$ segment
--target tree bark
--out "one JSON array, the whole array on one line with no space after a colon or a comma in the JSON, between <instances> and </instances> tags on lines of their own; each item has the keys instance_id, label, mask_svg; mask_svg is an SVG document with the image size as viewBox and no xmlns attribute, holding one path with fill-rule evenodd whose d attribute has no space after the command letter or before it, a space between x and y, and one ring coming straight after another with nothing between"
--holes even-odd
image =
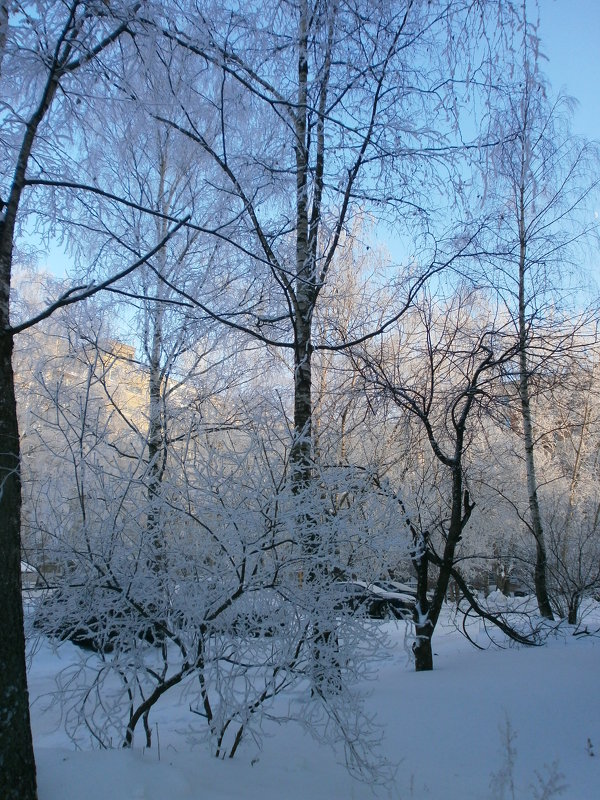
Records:
<instances>
[{"instance_id":1,"label":"tree bark","mask_svg":"<svg viewBox=\"0 0 600 800\"><path fill-rule=\"evenodd\" d=\"M37 130L55 95L58 83L57 72L53 63L39 104L27 123L15 167L11 188L5 205L0 208L0 610L0 645L2 655L0 665L0 795L6 800L37 800L35 764L30 721L25 654L25 643L20 576L21 536L21 510L20 447L12 360L13 336L10 327L10 293L15 226L27 168Z\"/></svg>"},{"instance_id":2,"label":"tree bark","mask_svg":"<svg viewBox=\"0 0 600 800\"><path fill-rule=\"evenodd\" d=\"M422 556L418 559L412 558L417 570L418 592L415 613L415 627L416 641L413 647L416 671L427 671L433 669L433 658L431 640L439 618L455 563L455 553L463 531L470 517L474 505L470 500L468 491L463 489L462 448L463 430L457 431L457 442L454 463L452 467L452 486L451 517L442 557L436 560L439 572L432 601L428 601L426 594L429 557L424 541Z\"/></svg>"},{"instance_id":3,"label":"tree bark","mask_svg":"<svg viewBox=\"0 0 600 800\"><path fill-rule=\"evenodd\" d=\"M574 625L577 624L577 620L579 607L579 601L571 599L569 603L568 610L568 624Z\"/></svg>"},{"instance_id":4,"label":"tree bark","mask_svg":"<svg viewBox=\"0 0 600 800\"><path fill-rule=\"evenodd\" d=\"M526 301L527 241L525 218L524 179L522 180L519 197L519 230L520 244L519 267L519 307L518 311L519 333L519 391L523 429L528 500L531 528L536 544L536 560L534 572L534 582L539 611L542 616L550 620L554 619L547 588L547 557L542 519L538 497L534 449L533 425L530 401L530 387L528 361L528 330L526 316Z\"/></svg>"},{"instance_id":5,"label":"tree bark","mask_svg":"<svg viewBox=\"0 0 600 800\"><path fill-rule=\"evenodd\" d=\"M162 309L159 303L157 308L151 310L151 341L149 351L149 404L148 413L149 417L148 448L148 478L147 495L148 505L147 528L151 550L151 562L149 566L160 581L164 569L164 545L160 519L161 515L160 499L161 487L165 466L166 451L164 437L161 391L163 387L160 359L160 353L163 334L162 327Z\"/></svg>"},{"instance_id":6,"label":"tree bark","mask_svg":"<svg viewBox=\"0 0 600 800\"><path fill-rule=\"evenodd\" d=\"M416 640L413 646L413 652L415 660L415 669L417 672L422 671L433 671L433 665L432 640L433 626L429 623L425 625L416 625L415 630Z\"/></svg>"},{"instance_id":7,"label":"tree bark","mask_svg":"<svg viewBox=\"0 0 600 800\"><path fill-rule=\"evenodd\" d=\"M12 270L13 242L17 211L24 180L25 168L33 139L30 125L20 154L10 195L5 207L0 209L0 610L0 795L7 800L35 800L37 796L35 764L30 722L26 667L20 568L21 550L20 530L21 518L20 446L12 360L13 348L13 336L10 330L10 291Z\"/></svg>"},{"instance_id":8,"label":"tree bark","mask_svg":"<svg viewBox=\"0 0 600 800\"><path fill-rule=\"evenodd\" d=\"M311 368L312 346L312 316L318 293L315 280L316 265L309 241L308 197L309 159L307 136L308 59L308 10L304 2L301 7L299 32L298 71L298 99L295 114L296 207L296 281L294 303L294 442L292 446L292 462L294 466L294 485L299 489L308 486L312 471L312 373Z\"/></svg>"},{"instance_id":9,"label":"tree bark","mask_svg":"<svg viewBox=\"0 0 600 800\"><path fill-rule=\"evenodd\" d=\"M19 467L20 450L12 364L13 337L5 332L7 320L3 320L3 331L0 335L0 591L0 653L0 796L5 800L33 800L37 797L35 764L31 732L25 656L25 644L20 576L20 536L21 490ZM2 296L3 309L7 308L7 298ZM1 293L5 295L6 287L2 286Z\"/></svg>"},{"instance_id":10,"label":"tree bark","mask_svg":"<svg viewBox=\"0 0 600 800\"><path fill-rule=\"evenodd\" d=\"M429 671L433 670L432 638L435 626L435 622L430 619L430 602L427 594L429 577L429 569L428 534L418 530L410 523L414 549L412 557L412 561L417 577L417 592L416 603L413 617L416 639L412 647L415 660L415 671ZM403 504L402 504L403 515L407 515Z\"/></svg>"},{"instance_id":11,"label":"tree bark","mask_svg":"<svg viewBox=\"0 0 600 800\"><path fill-rule=\"evenodd\" d=\"M25 645L20 577L20 536L21 518L20 446L12 361L13 333L10 327L10 292L15 228L28 167L39 128L54 100L62 78L87 64L118 39L128 28L128 22L122 22L89 52L82 45L86 36L79 13L81 3L73 2L66 6L65 25L55 42L44 52L42 39L40 45L47 68L47 75L38 100L26 121L8 196L0 201L0 610L0 776L0 796L5 800L36 800L37 796L34 755L31 735L25 657ZM0 2L0 68L5 53L11 3Z\"/></svg>"}]
</instances>

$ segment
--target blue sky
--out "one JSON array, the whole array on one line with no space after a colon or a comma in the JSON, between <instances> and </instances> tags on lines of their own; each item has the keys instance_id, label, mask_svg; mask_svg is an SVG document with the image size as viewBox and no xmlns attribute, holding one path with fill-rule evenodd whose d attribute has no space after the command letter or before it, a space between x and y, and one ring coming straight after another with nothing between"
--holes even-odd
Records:
<instances>
[{"instance_id":1,"label":"blue sky","mask_svg":"<svg viewBox=\"0 0 600 800\"><path fill-rule=\"evenodd\" d=\"M594 139L600 139L600 0L539 0L540 20L541 51L549 59L541 64L555 91L562 90L579 101L573 120L573 132Z\"/></svg>"}]
</instances>

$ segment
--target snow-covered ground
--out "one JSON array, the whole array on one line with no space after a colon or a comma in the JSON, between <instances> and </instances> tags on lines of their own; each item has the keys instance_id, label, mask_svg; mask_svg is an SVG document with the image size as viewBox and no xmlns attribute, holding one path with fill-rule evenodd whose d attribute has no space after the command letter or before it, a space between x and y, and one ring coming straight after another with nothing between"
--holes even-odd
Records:
<instances>
[{"instance_id":1,"label":"snow-covered ground","mask_svg":"<svg viewBox=\"0 0 600 800\"><path fill-rule=\"evenodd\" d=\"M587 626L595 635L573 636L573 629L565 627L543 647L475 650L449 623L434 638L435 671L415 674L405 652L403 627L388 622L394 647L390 658L379 664L375 680L368 684L367 710L374 715L383 732L382 755L398 766L393 784L377 790L377 797L425 800L547 799L558 795L543 791L535 772L546 782L559 770L566 800L594 800L600 796L600 632L600 616L594 613ZM56 705L45 711L57 671L68 665L76 650L69 642L55 653L45 644L35 655L30 672L34 740L38 767L39 800L348 800L374 797L370 787L352 778L340 762L344 755L317 742L296 723L267 723L261 749L251 740L245 742L233 760L215 760L199 745L192 745L185 734L190 714L175 689L155 711L152 722L161 749L75 751L62 729ZM472 632L483 645L487 639L476 625ZM508 769L509 749L514 752L515 770ZM513 735L511 748L506 747L507 730ZM279 697L278 702L289 703L290 698ZM511 772L516 790L510 790Z\"/></svg>"}]
</instances>

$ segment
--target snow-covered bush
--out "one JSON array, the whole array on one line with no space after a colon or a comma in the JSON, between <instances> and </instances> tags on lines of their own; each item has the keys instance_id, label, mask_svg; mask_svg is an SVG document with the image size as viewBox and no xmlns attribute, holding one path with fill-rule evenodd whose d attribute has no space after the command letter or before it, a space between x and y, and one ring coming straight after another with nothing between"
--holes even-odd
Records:
<instances>
[{"instance_id":1,"label":"snow-covered bush","mask_svg":"<svg viewBox=\"0 0 600 800\"><path fill-rule=\"evenodd\" d=\"M143 726L148 747L151 742L150 712L163 695L178 687L189 709L194 735L208 740L216 756L233 755L244 735L260 736L260 718L280 691L293 685L318 698L320 716L307 708L307 725L334 728L347 744L349 757L364 766L368 759L352 733L362 712L351 685L364 673L381 640L380 624L354 611L344 601L344 585L337 577L353 572L370 581L381 575L388 547L405 547L405 531L397 512L397 499L375 490L369 471L349 468L316 470L314 482L300 490L288 478L287 451L272 444L264 446L270 432L257 424L235 433L210 432L170 452L170 467L150 505L142 475L107 470L92 459L85 460L86 488L81 505L63 504L64 517L56 519L53 559L61 559L65 569L38 604L34 628L59 643L67 639L84 646L78 663L59 676L60 696L69 732L76 741L91 739L102 746L132 743L139 725ZM147 527L150 507L160 526ZM65 470L63 488L70 486Z\"/></svg>"}]
</instances>

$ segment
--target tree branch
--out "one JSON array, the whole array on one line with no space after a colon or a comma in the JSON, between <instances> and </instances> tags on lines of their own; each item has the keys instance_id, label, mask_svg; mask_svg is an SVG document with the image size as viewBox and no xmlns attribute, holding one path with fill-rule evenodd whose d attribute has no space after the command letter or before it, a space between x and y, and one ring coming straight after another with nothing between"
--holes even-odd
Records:
<instances>
[{"instance_id":1,"label":"tree branch","mask_svg":"<svg viewBox=\"0 0 600 800\"><path fill-rule=\"evenodd\" d=\"M179 229L185 225L189 217L186 217L178 223L162 238L158 244L139 259L125 269L98 284L92 283L88 285L76 286L68 290L42 312L18 325L9 327L6 332L11 335L17 334L35 325L50 316L59 309L76 303L93 296L130 274L144 264L163 248Z\"/></svg>"}]
</instances>

